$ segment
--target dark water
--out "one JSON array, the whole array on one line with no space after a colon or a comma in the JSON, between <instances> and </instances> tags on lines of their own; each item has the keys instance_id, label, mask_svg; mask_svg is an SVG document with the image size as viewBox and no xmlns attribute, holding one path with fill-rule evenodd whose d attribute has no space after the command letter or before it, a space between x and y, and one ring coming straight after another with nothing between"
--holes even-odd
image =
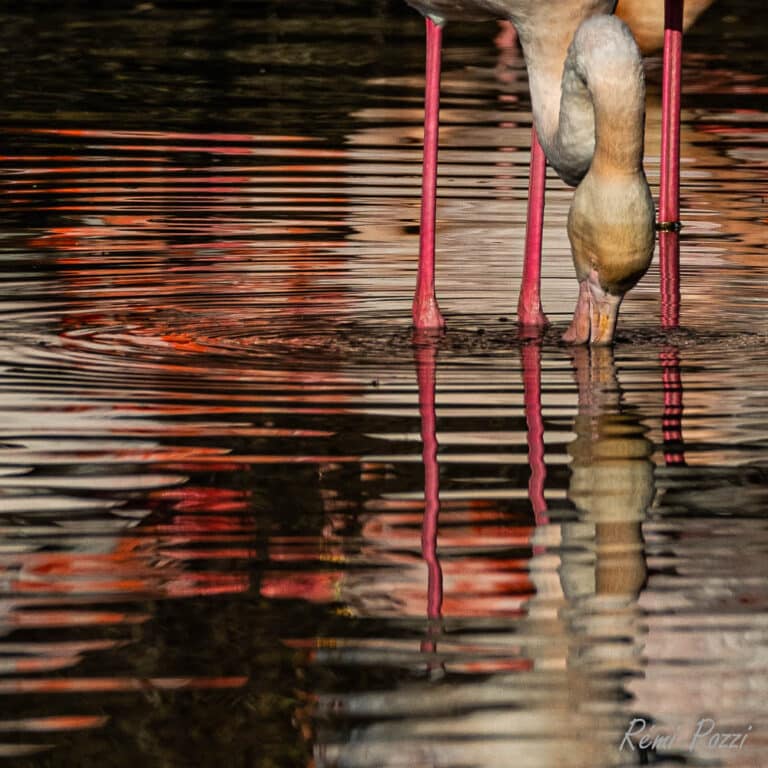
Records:
<instances>
[{"instance_id":1,"label":"dark water","mask_svg":"<svg viewBox=\"0 0 768 768\"><path fill-rule=\"evenodd\" d=\"M18 766L613 766L638 764L760 766L768 764L768 309L766 243L768 124L764 10L757 0L716 3L686 42L683 143L682 324L678 331L660 331L657 266L627 300L615 351L568 350L557 343L577 294L564 230L570 192L553 179L547 200L544 301L554 328L541 342L519 340L513 321L523 240L530 113L520 52L494 46L494 25L469 25L446 32L438 287L450 330L444 339L412 341L408 328L417 249L422 35L420 18L396 2L291 2L219 3L32 3L0 15L3 101L1 187L0 418L0 757ZM647 167L652 185L658 180L659 60L650 58ZM661 741L642 755L622 740L636 717ZM741 748L716 749L712 737L726 731ZM712 732L689 744L699 722Z\"/></svg>"}]
</instances>

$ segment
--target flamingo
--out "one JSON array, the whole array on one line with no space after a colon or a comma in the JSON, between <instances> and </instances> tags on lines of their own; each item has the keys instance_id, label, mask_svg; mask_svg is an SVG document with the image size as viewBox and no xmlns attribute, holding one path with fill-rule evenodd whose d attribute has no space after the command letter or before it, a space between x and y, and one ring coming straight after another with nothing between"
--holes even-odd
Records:
<instances>
[{"instance_id":1,"label":"flamingo","mask_svg":"<svg viewBox=\"0 0 768 768\"><path fill-rule=\"evenodd\" d=\"M602 344L612 343L621 299L649 267L654 245L654 206L642 166L644 138L644 78L639 48L627 26L611 14L616 0L405 0L426 17L427 46L424 153L419 270L413 306L413 325L420 329L441 329L445 325L434 290L435 206L437 162L440 63L443 24L452 19L506 18L516 27L528 69L533 116L528 228L518 313L520 325L540 327L547 323L540 301L540 265L545 167L547 160L564 181L577 187L567 225L580 289L572 323L564 335L566 342ZM664 189L677 190L679 174L676 158L678 131L671 129L662 176L662 215L677 218L677 194L664 198ZM665 0L668 8L669 48L672 52L672 80L678 82L676 103L673 91L667 111L679 109L679 39L682 28L681 0Z\"/></svg>"}]
</instances>

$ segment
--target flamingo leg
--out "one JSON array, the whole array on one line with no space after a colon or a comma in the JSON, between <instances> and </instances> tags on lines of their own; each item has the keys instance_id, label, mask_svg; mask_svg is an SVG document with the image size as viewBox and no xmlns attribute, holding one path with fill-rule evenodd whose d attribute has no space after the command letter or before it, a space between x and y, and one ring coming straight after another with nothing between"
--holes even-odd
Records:
<instances>
[{"instance_id":1,"label":"flamingo leg","mask_svg":"<svg viewBox=\"0 0 768 768\"><path fill-rule=\"evenodd\" d=\"M683 10L684 0L665 0L665 26L663 64L661 169L659 211L659 230L676 233L680 227L679 191L680 187L680 117ZM661 292L662 307L669 310L662 313L662 325L667 328L679 325L679 264L674 247L663 247L660 254Z\"/></svg>"},{"instance_id":2,"label":"flamingo leg","mask_svg":"<svg viewBox=\"0 0 768 768\"><path fill-rule=\"evenodd\" d=\"M438 306L435 291L435 246L436 200L440 81L442 37L442 26L431 19L426 18L426 69L425 92L424 145L422 185L422 199L420 233L419 264L416 291L413 303L413 323L416 328L443 328L445 323Z\"/></svg>"},{"instance_id":3,"label":"flamingo leg","mask_svg":"<svg viewBox=\"0 0 768 768\"><path fill-rule=\"evenodd\" d=\"M518 323L523 326L543 327L548 323L542 309L540 290L543 219L545 199L546 173L546 159L535 129L531 130L531 152L527 220L525 249L520 292L518 303Z\"/></svg>"}]
</instances>

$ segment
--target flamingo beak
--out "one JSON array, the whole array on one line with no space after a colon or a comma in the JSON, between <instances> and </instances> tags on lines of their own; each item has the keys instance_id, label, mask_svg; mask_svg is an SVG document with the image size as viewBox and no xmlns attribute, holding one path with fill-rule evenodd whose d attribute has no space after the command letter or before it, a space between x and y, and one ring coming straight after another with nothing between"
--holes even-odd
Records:
<instances>
[{"instance_id":1,"label":"flamingo beak","mask_svg":"<svg viewBox=\"0 0 768 768\"><path fill-rule=\"evenodd\" d=\"M579 298L574 313L573 321L563 337L564 341L575 344L608 345L613 342L619 308L623 298L623 294L618 295L607 292L600 284L595 272L580 283Z\"/></svg>"},{"instance_id":2,"label":"flamingo beak","mask_svg":"<svg viewBox=\"0 0 768 768\"><path fill-rule=\"evenodd\" d=\"M623 296L610 294L597 287L602 295L597 296L591 284L590 286L592 299L590 308L591 312L590 333L590 345L607 345L613 342L619 309Z\"/></svg>"}]
</instances>

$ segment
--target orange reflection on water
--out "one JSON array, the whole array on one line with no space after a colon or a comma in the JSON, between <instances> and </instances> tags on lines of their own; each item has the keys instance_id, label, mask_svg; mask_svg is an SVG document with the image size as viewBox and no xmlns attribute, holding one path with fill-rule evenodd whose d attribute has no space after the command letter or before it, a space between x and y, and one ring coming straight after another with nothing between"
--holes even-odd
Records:
<instances>
[{"instance_id":1,"label":"orange reflection on water","mask_svg":"<svg viewBox=\"0 0 768 768\"><path fill-rule=\"evenodd\" d=\"M109 718L105 716L77 715L60 716L28 718L16 720L0 720L0 732L24 731L29 732L50 732L87 729L101 727L106 724Z\"/></svg>"},{"instance_id":2,"label":"orange reflection on water","mask_svg":"<svg viewBox=\"0 0 768 768\"><path fill-rule=\"evenodd\" d=\"M66 693L122 692L161 690L208 689L225 689L240 688L247 684L248 678L241 676L232 677L164 678L122 678L118 677L102 678L48 678L9 680L0 680L0 695L18 694L43 693L49 694Z\"/></svg>"}]
</instances>

